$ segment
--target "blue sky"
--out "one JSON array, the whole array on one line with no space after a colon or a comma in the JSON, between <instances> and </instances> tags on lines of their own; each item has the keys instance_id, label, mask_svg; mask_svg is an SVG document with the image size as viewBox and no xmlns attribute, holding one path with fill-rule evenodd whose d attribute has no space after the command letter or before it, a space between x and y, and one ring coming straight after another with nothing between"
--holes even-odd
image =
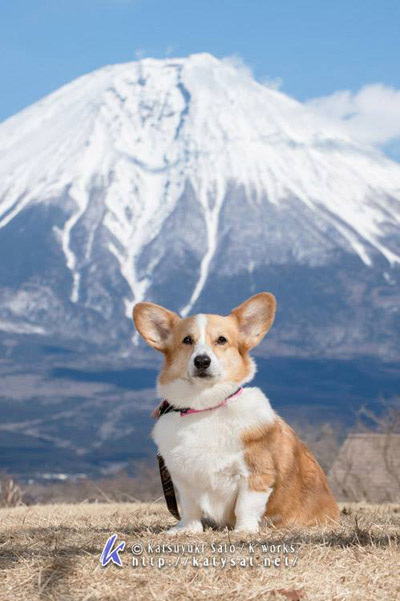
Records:
<instances>
[{"instance_id":1,"label":"blue sky","mask_svg":"<svg viewBox=\"0 0 400 601\"><path fill-rule=\"evenodd\" d=\"M365 105L365 95L360 99L358 95L360 89L371 84L383 84L373 106L361 117L361 125L374 114L376 131L380 129L378 105L389 103L386 113L386 129L390 128L390 122L400 116L400 94L389 97L387 91L397 92L400 88L400 2L396 0L337 0L330 2L319 0L167 0L14 0L0 3L0 73L1 79L0 120L4 119L72 79L105 64L134 60L139 56L179 56L206 51L220 57L237 54L249 65L258 79L281 80L281 90L303 101L329 95L329 103L321 102L319 107L334 113L341 112L336 118L347 119ZM400 158L400 131L377 142ZM346 103L342 95L336 103L335 91L348 90ZM370 106L371 93L366 98Z\"/></svg>"}]
</instances>

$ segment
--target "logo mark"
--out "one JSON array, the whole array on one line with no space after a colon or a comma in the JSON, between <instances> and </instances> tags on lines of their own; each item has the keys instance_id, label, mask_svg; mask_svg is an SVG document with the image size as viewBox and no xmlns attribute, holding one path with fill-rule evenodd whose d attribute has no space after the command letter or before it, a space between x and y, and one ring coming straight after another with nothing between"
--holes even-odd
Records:
<instances>
[{"instance_id":1,"label":"logo mark","mask_svg":"<svg viewBox=\"0 0 400 601\"><path fill-rule=\"evenodd\" d=\"M104 547L100 558L100 562L103 567L107 566L110 561L122 568L122 561L120 557L119 553L124 551L126 543L123 541L114 549L113 549L115 542L117 538L117 534L113 534L107 541Z\"/></svg>"}]
</instances>

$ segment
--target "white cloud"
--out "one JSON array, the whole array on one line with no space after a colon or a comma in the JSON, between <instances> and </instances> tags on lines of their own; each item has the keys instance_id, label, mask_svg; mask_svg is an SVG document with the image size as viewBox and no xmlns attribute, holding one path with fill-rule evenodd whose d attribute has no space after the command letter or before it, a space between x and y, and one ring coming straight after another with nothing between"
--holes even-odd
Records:
<instances>
[{"instance_id":1,"label":"white cloud","mask_svg":"<svg viewBox=\"0 0 400 601\"><path fill-rule=\"evenodd\" d=\"M335 123L343 131L355 139L363 143L378 147L395 160L400 161L400 90L378 83L366 85L356 92L345 90L335 92L330 95L318 97L305 102L304 104L325 120ZM253 78L252 70L239 55L232 55L221 60L241 72L245 77ZM278 78L265 78L258 82L269 88L282 91L282 80Z\"/></svg>"},{"instance_id":2,"label":"white cloud","mask_svg":"<svg viewBox=\"0 0 400 601\"><path fill-rule=\"evenodd\" d=\"M279 90L282 88L283 82L282 78L278 77L272 78L267 77L260 81L260 83L268 88L274 89L275 90Z\"/></svg>"},{"instance_id":3,"label":"white cloud","mask_svg":"<svg viewBox=\"0 0 400 601\"><path fill-rule=\"evenodd\" d=\"M365 86L355 93L348 91L338 91L331 95L317 98L310 100L306 104L321 114L337 122L353 137L361 141L372 145L383 146L391 144L400 138L400 91L381 84L373 84Z\"/></svg>"},{"instance_id":4,"label":"white cloud","mask_svg":"<svg viewBox=\"0 0 400 601\"><path fill-rule=\"evenodd\" d=\"M235 54L228 56L221 59L222 62L238 71L245 77L250 79L254 78L253 72L251 68L243 59L240 55Z\"/></svg>"}]
</instances>

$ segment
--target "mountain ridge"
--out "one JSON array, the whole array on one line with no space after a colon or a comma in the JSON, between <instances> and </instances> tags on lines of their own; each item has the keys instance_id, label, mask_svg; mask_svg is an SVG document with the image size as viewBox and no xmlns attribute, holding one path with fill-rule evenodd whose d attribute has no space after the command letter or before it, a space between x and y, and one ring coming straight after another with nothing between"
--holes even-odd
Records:
<instances>
[{"instance_id":1,"label":"mountain ridge","mask_svg":"<svg viewBox=\"0 0 400 601\"><path fill-rule=\"evenodd\" d=\"M8 253L9 261L0 268L0 328L62 338L81 337L95 344L130 345L132 330L130 319L132 304L145 298L166 304L183 314L211 306L222 312L260 288L276 291L283 312L275 335L296 354L301 344L311 352L370 352L391 357L398 352L393 332L398 326L400 242L400 166L369 147L363 146L301 103L259 83L234 64L203 54L181 59L147 60L105 67L69 83L0 125L0 251Z\"/></svg>"}]
</instances>

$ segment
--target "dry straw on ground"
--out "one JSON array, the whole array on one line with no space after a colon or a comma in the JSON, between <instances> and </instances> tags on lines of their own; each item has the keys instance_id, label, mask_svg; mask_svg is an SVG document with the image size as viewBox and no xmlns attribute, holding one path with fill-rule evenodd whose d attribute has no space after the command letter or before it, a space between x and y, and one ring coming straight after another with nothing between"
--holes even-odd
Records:
<instances>
[{"instance_id":1,"label":"dry straw on ground","mask_svg":"<svg viewBox=\"0 0 400 601\"><path fill-rule=\"evenodd\" d=\"M0 601L28 601L48 600L67 601L158 600L171 599L178 601L197 599L217 600L315 600L388 601L400 599L400 505L371 506L352 504L345 505L340 525L289 531L263 529L258 535L243 535L228 531L208 531L201 535L168 537L164 529L174 521L162 504L100 504L23 506L0 510ZM150 566L132 567L132 545L141 544L146 548L150 544L174 544L206 543L204 550L198 553L187 548L185 553L158 554L145 552L137 557L146 561L163 559L174 564L159 568ZM248 561L251 554L256 564L260 559L282 557L281 567L204 567L203 561L213 557L211 544L237 544L235 549L213 553L216 559L243 558ZM127 546L122 556L123 568L112 565L100 567L99 558L106 539L115 532L119 541L126 540ZM295 545L296 553L285 553L283 543ZM184 565L185 557L190 564L194 556L201 566ZM285 555L291 565L297 556L296 566L284 567ZM247 543L258 543L253 554ZM267 554L260 544L269 545Z\"/></svg>"}]
</instances>

